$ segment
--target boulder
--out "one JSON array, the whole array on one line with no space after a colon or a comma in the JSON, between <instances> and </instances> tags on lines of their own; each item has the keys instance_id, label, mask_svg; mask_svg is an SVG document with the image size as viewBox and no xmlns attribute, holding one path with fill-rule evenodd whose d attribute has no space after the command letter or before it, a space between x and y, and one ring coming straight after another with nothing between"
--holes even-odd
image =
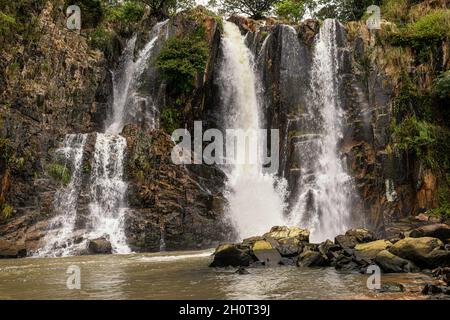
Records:
<instances>
[{"instance_id":1,"label":"boulder","mask_svg":"<svg viewBox=\"0 0 450 320\"><path fill-rule=\"evenodd\" d=\"M0 258L14 258L25 257L27 253L24 245L18 245L12 242L2 238L0 238Z\"/></svg>"},{"instance_id":2,"label":"boulder","mask_svg":"<svg viewBox=\"0 0 450 320\"><path fill-rule=\"evenodd\" d=\"M415 238L426 237L430 237L437 238L443 241L450 238L450 227L446 224L430 224L432 225L428 225L420 227L411 231L410 233L410 237Z\"/></svg>"},{"instance_id":3,"label":"boulder","mask_svg":"<svg viewBox=\"0 0 450 320\"><path fill-rule=\"evenodd\" d=\"M277 242L276 243L275 247L283 257L294 257L299 255L299 253L303 250L303 246L301 242L298 239L294 238L285 238L281 239Z\"/></svg>"},{"instance_id":4,"label":"boulder","mask_svg":"<svg viewBox=\"0 0 450 320\"><path fill-rule=\"evenodd\" d=\"M88 244L88 250L89 254L111 254L112 252L112 248L111 244L107 239L103 238L98 238L96 239L90 240Z\"/></svg>"},{"instance_id":5,"label":"boulder","mask_svg":"<svg viewBox=\"0 0 450 320\"><path fill-rule=\"evenodd\" d=\"M215 251L214 255L214 259L210 266L211 267L224 267L231 266L235 267L244 266L248 266L255 260L250 256L248 248L247 250L240 247L236 244L225 243L218 246Z\"/></svg>"},{"instance_id":6,"label":"boulder","mask_svg":"<svg viewBox=\"0 0 450 320\"><path fill-rule=\"evenodd\" d=\"M271 228L270 232L267 233L262 236L265 238L272 238L279 242L282 239L292 238L296 239L301 242L309 242L309 237L310 233L307 229L303 229L296 227L279 226L275 226Z\"/></svg>"},{"instance_id":7,"label":"boulder","mask_svg":"<svg viewBox=\"0 0 450 320\"><path fill-rule=\"evenodd\" d=\"M418 272L419 270L412 262L405 259L399 257L391 253L387 250L381 250L376 256L374 262L386 273L397 273Z\"/></svg>"},{"instance_id":8,"label":"boulder","mask_svg":"<svg viewBox=\"0 0 450 320\"><path fill-rule=\"evenodd\" d=\"M357 239L353 236L341 235L339 235L335 237L335 244L338 245L343 248L354 248L358 243Z\"/></svg>"},{"instance_id":9,"label":"boulder","mask_svg":"<svg viewBox=\"0 0 450 320\"><path fill-rule=\"evenodd\" d=\"M364 243L374 241L376 240L376 237L374 233L366 229L362 228L358 228L354 229L350 229L344 234L349 237L354 237L358 243Z\"/></svg>"},{"instance_id":10,"label":"boulder","mask_svg":"<svg viewBox=\"0 0 450 320\"><path fill-rule=\"evenodd\" d=\"M404 286L401 284L400 283L388 282L389 283L385 283L381 284L381 288L378 291L382 293L385 293L404 292L405 290Z\"/></svg>"},{"instance_id":11,"label":"boulder","mask_svg":"<svg viewBox=\"0 0 450 320\"><path fill-rule=\"evenodd\" d=\"M273 247L271 243L265 240L258 240L252 245L251 250L251 251L258 261L262 262L266 266L275 266L279 264L282 258L279 252Z\"/></svg>"},{"instance_id":12,"label":"boulder","mask_svg":"<svg viewBox=\"0 0 450 320\"><path fill-rule=\"evenodd\" d=\"M328 259L319 252L309 250L305 250L305 251L301 253L298 259L297 264L299 267L322 267L330 265Z\"/></svg>"},{"instance_id":13,"label":"boulder","mask_svg":"<svg viewBox=\"0 0 450 320\"><path fill-rule=\"evenodd\" d=\"M422 291L422 294L426 295L439 294L443 294L450 295L450 287L434 285L435 284L426 284Z\"/></svg>"},{"instance_id":14,"label":"boulder","mask_svg":"<svg viewBox=\"0 0 450 320\"><path fill-rule=\"evenodd\" d=\"M377 240L372 242L357 244L355 247L355 255L367 259L371 259L369 260L375 259L375 258L379 252L387 249L392 246L392 242L385 240Z\"/></svg>"},{"instance_id":15,"label":"boulder","mask_svg":"<svg viewBox=\"0 0 450 320\"><path fill-rule=\"evenodd\" d=\"M422 237L420 238L405 238L395 243L389 250L393 254L413 262L420 268L433 268L450 264L450 252L440 249L444 247L442 241L436 238L426 237Z\"/></svg>"},{"instance_id":16,"label":"boulder","mask_svg":"<svg viewBox=\"0 0 450 320\"><path fill-rule=\"evenodd\" d=\"M321 254L325 256L330 260L331 260L337 257L337 251L341 250L343 248L340 246L335 244L330 240L326 240L326 241L320 244L319 243L318 250Z\"/></svg>"},{"instance_id":17,"label":"boulder","mask_svg":"<svg viewBox=\"0 0 450 320\"><path fill-rule=\"evenodd\" d=\"M429 220L429 216L423 213L421 213L414 217L415 220L422 222L427 222Z\"/></svg>"}]
</instances>

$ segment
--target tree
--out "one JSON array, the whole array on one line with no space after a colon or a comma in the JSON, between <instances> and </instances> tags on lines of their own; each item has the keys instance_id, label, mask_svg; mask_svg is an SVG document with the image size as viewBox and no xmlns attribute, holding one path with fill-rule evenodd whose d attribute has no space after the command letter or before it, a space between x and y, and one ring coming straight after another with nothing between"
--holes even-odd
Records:
<instances>
[{"instance_id":1,"label":"tree","mask_svg":"<svg viewBox=\"0 0 450 320\"><path fill-rule=\"evenodd\" d=\"M344 0L336 1L322 0L318 0L317 4L320 9L315 15L318 19L335 18L341 21L353 21L360 20L366 12L366 9L371 5L381 5L382 0Z\"/></svg>"},{"instance_id":2,"label":"tree","mask_svg":"<svg viewBox=\"0 0 450 320\"><path fill-rule=\"evenodd\" d=\"M195 5L195 0L134 0L140 2L141 2L149 6L151 13L156 16L165 18L175 13L176 11L181 10L189 9Z\"/></svg>"},{"instance_id":3,"label":"tree","mask_svg":"<svg viewBox=\"0 0 450 320\"><path fill-rule=\"evenodd\" d=\"M210 0L209 4L214 7L218 7L223 13L232 14L238 13L247 15L253 19L260 19L262 18L273 9L275 4L281 2L281 0L224 0L220 1L214 0Z\"/></svg>"},{"instance_id":4,"label":"tree","mask_svg":"<svg viewBox=\"0 0 450 320\"><path fill-rule=\"evenodd\" d=\"M275 11L278 17L289 20L295 22L299 22L302 18L307 8L311 10L315 7L315 0L283 0L275 4Z\"/></svg>"}]
</instances>

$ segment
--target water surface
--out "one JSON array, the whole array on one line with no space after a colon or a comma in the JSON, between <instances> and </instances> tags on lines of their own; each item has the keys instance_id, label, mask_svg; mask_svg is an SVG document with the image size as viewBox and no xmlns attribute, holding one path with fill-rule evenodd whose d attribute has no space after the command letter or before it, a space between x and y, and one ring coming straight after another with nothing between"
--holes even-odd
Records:
<instances>
[{"instance_id":1,"label":"water surface","mask_svg":"<svg viewBox=\"0 0 450 320\"><path fill-rule=\"evenodd\" d=\"M211 251L138 254L82 256L59 258L33 258L0 260L0 299L421 299L420 289L429 277L422 274L399 274L382 276L382 282L401 282L407 290L403 293L376 293L367 289L366 283L368 275L341 273L332 268L303 268L291 267L259 268L249 269L250 274L242 275L234 273L235 268L221 269L208 268L208 264L212 261ZM66 285L68 276L67 268L72 265L80 266L81 274L81 290L69 290Z\"/></svg>"}]
</instances>

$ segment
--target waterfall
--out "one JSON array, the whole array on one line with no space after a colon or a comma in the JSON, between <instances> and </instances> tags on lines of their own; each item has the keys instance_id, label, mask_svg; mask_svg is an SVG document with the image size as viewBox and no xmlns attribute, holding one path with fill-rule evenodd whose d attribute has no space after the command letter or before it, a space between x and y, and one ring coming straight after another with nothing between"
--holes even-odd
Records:
<instances>
[{"instance_id":1,"label":"waterfall","mask_svg":"<svg viewBox=\"0 0 450 320\"><path fill-rule=\"evenodd\" d=\"M71 179L68 185L59 189L55 194L54 205L57 214L50 222L50 229L45 238L45 244L41 249L37 251L35 255L40 256L64 256L72 254L73 237L73 233L75 225L77 213L77 204L79 197L79 192L82 182L82 171L83 153L87 138L87 134L68 134L63 141L63 146L56 151L57 154L61 154L64 158L65 166L72 169Z\"/></svg>"},{"instance_id":2,"label":"waterfall","mask_svg":"<svg viewBox=\"0 0 450 320\"><path fill-rule=\"evenodd\" d=\"M272 226L283 224L284 197L283 184L277 182L275 178L271 175L263 173L260 160L258 164L234 164L226 171L228 179L226 187L226 196L229 206L228 210L229 216L240 238L262 234L268 231ZM261 137L260 126L262 114L257 95L257 82L253 67L253 56L245 44L244 38L235 24L224 21L224 34L222 38L222 49L224 57L220 72L219 83L221 90L221 96L226 128L248 130L257 133L258 142L262 141ZM246 148L245 144L239 144L237 148ZM263 155L259 151L256 157L260 158ZM247 155L246 150L236 150Z\"/></svg>"},{"instance_id":3,"label":"waterfall","mask_svg":"<svg viewBox=\"0 0 450 320\"><path fill-rule=\"evenodd\" d=\"M64 141L64 146L60 150L72 163L73 171L69 185L60 189L55 196L55 210L57 214L50 224L50 232L44 239L44 246L34 254L38 256L65 256L75 254L83 250L89 239L104 237L110 241L114 253L127 253L131 251L126 243L124 224L127 207L126 198L127 184L124 180L124 163L127 144L125 138L120 135L125 125L130 122L136 122L136 114L142 111L142 100L146 102L145 106L155 110L150 97L139 95L139 86L140 78L146 69L158 39L166 40L169 35L168 20L157 24L150 32L150 39L134 60L134 55L137 37L133 36L127 43L121 58L118 69L112 72L113 84L113 100L112 111L105 121L106 125L105 133L96 133L95 148L91 165L91 173L89 181L89 216L87 217L86 230L80 230L85 234L76 234L75 228L78 208L77 204L82 187L83 155L87 134L67 135ZM155 111L150 110L150 115L145 119L151 127L155 127L154 117ZM145 113L149 111L146 107Z\"/></svg>"},{"instance_id":4,"label":"waterfall","mask_svg":"<svg viewBox=\"0 0 450 320\"><path fill-rule=\"evenodd\" d=\"M343 113L339 96L339 71L342 63L337 42L338 21L330 19L326 19L316 40L311 73L310 93L308 97L307 113L308 123L306 130L310 132L299 137L301 177L299 183L299 194L297 202L291 213L290 223L306 227L311 230L311 240L317 242L333 237L346 231L349 227L351 180L343 167L342 160L339 155L338 146L343 136Z\"/></svg>"}]
</instances>

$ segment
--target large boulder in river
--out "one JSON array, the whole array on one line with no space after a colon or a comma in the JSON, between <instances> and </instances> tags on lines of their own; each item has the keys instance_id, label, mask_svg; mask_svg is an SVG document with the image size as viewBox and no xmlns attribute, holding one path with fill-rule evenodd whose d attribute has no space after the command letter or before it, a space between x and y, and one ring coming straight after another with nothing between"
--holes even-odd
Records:
<instances>
[{"instance_id":1,"label":"large boulder in river","mask_svg":"<svg viewBox=\"0 0 450 320\"><path fill-rule=\"evenodd\" d=\"M354 229L351 229L346 232L345 235L339 235L335 237L335 244L339 245L343 248L353 248L359 243L365 243L377 240L374 234L374 233L366 229L362 228L358 228Z\"/></svg>"},{"instance_id":2,"label":"large boulder in river","mask_svg":"<svg viewBox=\"0 0 450 320\"><path fill-rule=\"evenodd\" d=\"M433 224L429 225L425 225L411 231L409 235L413 238L428 237L439 238L437 239L443 240L450 239L450 227L446 224Z\"/></svg>"},{"instance_id":3,"label":"large boulder in river","mask_svg":"<svg viewBox=\"0 0 450 320\"><path fill-rule=\"evenodd\" d=\"M414 262L419 268L434 268L440 266L445 266L450 265L450 252L442 249L444 245L439 239L430 237L412 238L408 237L397 242L389 249L390 252L404 259Z\"/></svg>"},{"instance_id":4,"label":"large boulder in river","mask_svg":"<svg viewBox=\"0 0 450 320\"><path fill-rule=\"evenodd\" d=\"M214 255L214 259L210 266L211 267L224 267L231 266L235 267L242 266L248 266L254 261L250 254L248 247L243 247L237 244L224 243L218 246L215 251Z\"/></svg>"},{"instance_id":5,"label":"large boulder in river","mask_svg":"<svg viewBox=\"0 0 450 320\"><path fill-rule=\"evenodd\" d=\"M389 241L385 240L377 240L372 242L357 244L355 247L355 255L356 255L363 258L371 260L375 258L379 252L387 249L391 247L392 245L393 244Z\"/></svg>"},{"instance_id":6,"label":"large boulder in river","mask_svg":"<svg viewBox=\"0 0 450 320\"><path fill-rule=\"evenodd\" d=\"M263 265L268 266L275 266L280 264L282 258L278 250L273 247L271 243L265 240L258 240L254 242L251 248L251 251L258 261L260 261Z\"/></svg>"},{"instance_id":7,"label":"large boulder in river","mask_svg":"<svg viewBox=\"0 0 450 320\"><path fill-rule=\"evenodd\" d=\"M374 262L386 273L394 273L413 272L417 272L420 270L412 262L405 259L399 257L393 254L387 250L381 250L376 256Z\"/></svg>"},{"instance_id":8,"label":"large boulder in river","mask_svg":"<svg viewBox=\"0 0 450 320\"><path fill-rule=\"evenodd\" d=\"M296 227L279 226L275 226L271 228L270 232L267 233L262 236L265 238L270 238L274 239L279 242L290 238L295 239L301 242L309 242L309 237L310 233L309 230Z\"/></svg>"},{"instance_id":9,"label":"large boulder in river","mask_svg":"<svg viewBox=\"0 0 450 320\"><path fill-rule=\"evenodd\" d=\"M319 267L328 266L329 262L327 258L319 252L306 249L305 251L300 254L298 259L297 264L300 267Z\"/></svg>"},{"instance_id":10,"label":"large boulder in river","mask_svg":"<svg viewBox=\"0 0 450 320\"><path fill-rule=\"evenodd\" d=\"M91 254L111 254L112 252L112 247L110 242L106 239L102 237L103 238L99 238L95 239L89 241L88 246L88 252Z\"/></svg>"}]
</instances>

